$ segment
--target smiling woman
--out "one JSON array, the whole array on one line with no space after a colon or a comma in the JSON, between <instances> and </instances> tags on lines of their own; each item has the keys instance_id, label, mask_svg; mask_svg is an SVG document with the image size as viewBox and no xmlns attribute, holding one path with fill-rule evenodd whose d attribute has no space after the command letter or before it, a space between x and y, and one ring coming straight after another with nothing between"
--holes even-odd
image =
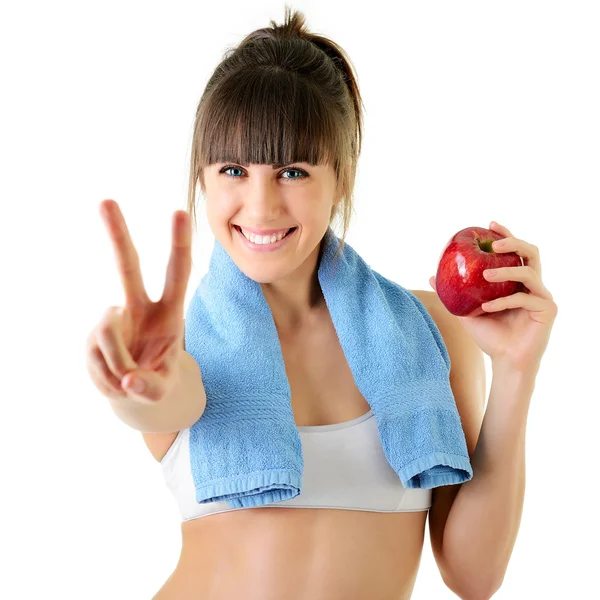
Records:
<instances>
[{"instance_id":1,"label":"smiling woman","mask_svg":"<svg viewBox=\"0 0 600 600\"><path fill-rule=\"evenodd\" d=\"M217 451L201 432L202 414L194 425L168 434L144 433L144 437L178 503L182 520L182 551L177 567L153 600L182 600L244 597L297 599L322 597L334 600L407 600L411 595L420 562L428 510L432 505L432 489L405 486L386 459L374 411L356 384L317 277L324 237L337 215L344 227L337 252L342 253L352 210L352 199L362 132L362 103L351 62L343 50L330 39L307 32L302 14L286 9L286 23L251 32L236 48L229 51L208 82L197 109L191 156L188 209L194 215L198 183L205 198L208 221L230 267L232 262L251 280L260 283L274 323L289 385L291 408L301 441L304 464L301 492L288 500L235 509L224 500L198 501L193 476L192 449L200 444ZM240 375L244 357L229 350L223 335L214 347ZM218 395L209 385L210 368L202 370L208 409L219 412ZM241 320L235 331L265 315L253 313L244 305L229 307ZM204 332L188 326L189 352ZM223 288L228 275L215 268L217 290ZM430 305L428 293L414 292L415 301ZM223 368L217 369L218 379L236 382ZM250 330L242 345L258 346ZM252 296L256 288L251 286L237 296ZM443 523L443 514L438 510L436 524ZM261 388L254 398L271 392ZM242 377L244 387L249 388L249 377ZM346 289L334 284L343 298ZM236 447L228 441L226 446L232 453Z\"/></svg>"}]
</instances>

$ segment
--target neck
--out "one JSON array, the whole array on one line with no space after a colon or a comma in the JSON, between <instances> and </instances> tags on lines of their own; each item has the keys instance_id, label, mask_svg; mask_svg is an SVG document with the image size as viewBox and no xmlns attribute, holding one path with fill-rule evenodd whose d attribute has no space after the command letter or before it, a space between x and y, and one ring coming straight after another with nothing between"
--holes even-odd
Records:
<instances>
[{"instance_id":1,"label":"neck","mask_svg":"<svg viewBox=\"0 0 600 600\"><path fill-rule=\"evenodd\" d=\"M272 283L261 284L265 298L272 312L276 327L280 333L294 331L311 320L321 309L324 305L324 299L318 279L318 268L321 244L320 243L299 268L288 277Z\"/></svg>"}]
</instances>

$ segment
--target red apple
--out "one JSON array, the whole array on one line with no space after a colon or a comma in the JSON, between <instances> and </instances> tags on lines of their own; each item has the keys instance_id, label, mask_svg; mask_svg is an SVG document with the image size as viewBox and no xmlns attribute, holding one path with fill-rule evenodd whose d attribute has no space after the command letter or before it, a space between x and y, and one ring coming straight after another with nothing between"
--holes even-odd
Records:
<instances>
[{"instance_id":1,"label":"red apple","mask_svg":"<svg viewBox=\"0 0 600 600\"><path fill-rule=\"evenodd\" d=\"M522 282L510 281L495 282L484 278L483 271L487 269L523 265L521 258L516 252L495 252L492 248L492 242L503 237L494 231L479 227L468 227L457 232L447 243L441 254L435 278L435 288L440 299L449 312L458 316L477 316L481 314L490 314L481 308L482 303L527 290Z\"/></svg>"}]
</instances>

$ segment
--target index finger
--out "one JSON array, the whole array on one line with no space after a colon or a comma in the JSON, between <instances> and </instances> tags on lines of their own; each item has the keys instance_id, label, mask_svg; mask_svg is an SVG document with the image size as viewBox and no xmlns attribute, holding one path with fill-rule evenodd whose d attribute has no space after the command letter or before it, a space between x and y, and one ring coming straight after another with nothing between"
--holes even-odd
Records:
<instances>
[{"instance_id":1,"label":"index finger","mask_svg":"<svg viewBox=\"0 0 600 600\"><path fill-rule=\"evenodd\" d=\"M144 287L139 264L139 258L133 244L123 216L117 203L112 200L105 200L100 205L100 213L107 228L112 242L119 271L125 293L126 303L130 305L149 300Z\"/></svg>"}]
</instances>

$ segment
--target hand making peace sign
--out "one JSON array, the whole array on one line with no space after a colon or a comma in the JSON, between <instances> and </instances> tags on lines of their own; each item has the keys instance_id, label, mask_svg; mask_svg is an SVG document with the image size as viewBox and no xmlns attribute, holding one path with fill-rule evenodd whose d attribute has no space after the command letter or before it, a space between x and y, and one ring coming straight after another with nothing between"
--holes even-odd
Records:
<instances>
[{"instance_id":1,"label":"hand making peace sign","mask_svg":"<svg viewBox=\"0 0 600 600\"><path fill-rule=\"evenodd\" d=\"M88 371L96 387L105 395L111 398L127 397L140 402L151 403L165 398L177 382L178 372L178 360L183 350L183 315L185 295L191 270L191 226L189 214L184 211L175 211L172 221L172 248L167 270L165 288L159 302L152 302L148 296L143 284L138 255L133 244L123 216L117 203L112 200L105 200L100 205L100 213L108 230L113 245L119 272L125 292L125 305L121 307L111 306L87 338L87 361ZM132 388L134 380L145 382L145 389L137 392Z\"/></svg>"}]
</instances>

